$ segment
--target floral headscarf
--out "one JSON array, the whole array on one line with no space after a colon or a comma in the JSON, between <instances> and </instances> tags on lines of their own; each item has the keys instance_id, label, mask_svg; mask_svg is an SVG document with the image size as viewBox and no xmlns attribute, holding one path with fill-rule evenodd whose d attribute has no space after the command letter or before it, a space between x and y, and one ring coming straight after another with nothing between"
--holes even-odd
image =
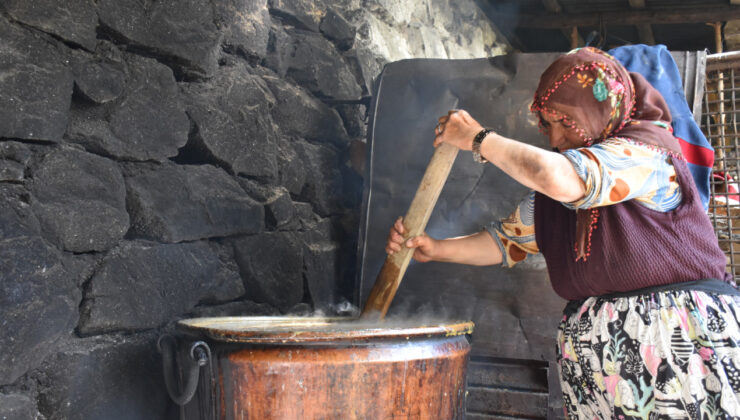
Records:
<instances>
[{"instance_id":1,"label":"floral headscarf","mask_svg":"<svg viewBox=\"0 0 740 420\"><path fill-rule=\"evenodd\" d=\"M541 115L547 115L562 121L563 125L576 131L583 141L584 147L615 137L649 145L675 157L681 157L681 150L678 141L672 136L670 111L661 94L638 73L629 73L618 61L608 54L595 48L588 47L574 50L556 59L542 74L530 110ZM590 238L598 220L598 209L578 210L575 251L577 259L582 258L586 260L590 252Z\"/></svg>"}]
</instances>

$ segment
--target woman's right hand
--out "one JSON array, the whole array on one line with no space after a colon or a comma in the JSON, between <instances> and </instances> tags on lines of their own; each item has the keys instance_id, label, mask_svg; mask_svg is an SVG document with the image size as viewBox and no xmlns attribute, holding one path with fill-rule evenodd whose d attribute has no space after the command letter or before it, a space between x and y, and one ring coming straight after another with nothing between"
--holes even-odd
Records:
<instances>
[{"instance_id":1,"label":"woman's right hand","mask_svg":"<svg viewBox=\"0 0 740 420\"><path fill-rule=\"evenodd\" d=\"M415 249L413 257L416 261L423 262L433 261L438 241L423 233L422 235L407 239L405 244L407 248ZM404 244L404 237L405 229L403 225L403 218L399 217L391 228L385 249L388 255L392 255L396 252L401 251Z\"/></svg>"}]
</instances>

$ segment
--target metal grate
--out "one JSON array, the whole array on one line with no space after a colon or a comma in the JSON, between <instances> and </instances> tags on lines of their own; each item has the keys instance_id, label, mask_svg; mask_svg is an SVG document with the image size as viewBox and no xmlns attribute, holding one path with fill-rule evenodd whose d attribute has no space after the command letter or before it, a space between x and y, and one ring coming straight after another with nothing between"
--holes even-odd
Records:
<instances>
[{"instance_id":1,"label":"metal grate","mask_svg":"<svg viewBox=\"0 0 740 420\"><path fill-rule=\"evenodd\" d=\"M740 146L738 124L740 104L740 52L707 55L707 70L702 121L702 130L716 151L711 184L711 193L709 207L709 215L717 234L719 243L727 258L727 271L733 274L737 283L740 278L740 200L738 183L740 179Z\"/></svg>"}]
</instances>

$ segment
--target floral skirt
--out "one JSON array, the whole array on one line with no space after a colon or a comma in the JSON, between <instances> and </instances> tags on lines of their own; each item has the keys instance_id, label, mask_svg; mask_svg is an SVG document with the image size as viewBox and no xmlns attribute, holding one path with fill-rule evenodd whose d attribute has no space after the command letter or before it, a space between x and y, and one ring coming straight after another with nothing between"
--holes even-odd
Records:
<instances>
[{"instance_id":1,"label":"floral skirt","mask_svg":"<svg viewBox=\"0 0 740 420\"><path fill-rule=\"evenodd\" d=\"M609 298L595 297L587 299L561 322L558 334L557 355L566 419L740 419L740 297L696 291L681 290L626 297Z\"/></svg>"}]
</instances>

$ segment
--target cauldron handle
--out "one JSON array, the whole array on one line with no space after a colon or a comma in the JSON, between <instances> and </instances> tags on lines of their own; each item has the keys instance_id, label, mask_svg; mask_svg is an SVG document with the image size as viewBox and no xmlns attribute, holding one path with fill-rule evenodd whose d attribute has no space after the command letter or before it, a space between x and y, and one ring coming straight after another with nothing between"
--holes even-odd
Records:
<instances>
[{"instance_id":1,"label":"cauldron handle","mask_svg":"<svg viewBox=\"0 0 740 420\"><path fill-rule=\"evenodd\" d=\"M163 374L167 390L170 397L176 404L182 406L188 403L192 399L196 392L198 384L200 368L208 363L211 359L211 353L210 349L206 343L202 341L198 341L191 344L189 354L191 360L186 368L185 381L182 393L178 394L176 382L173 366L174 362L173 357L175 345L172 343L176 340L170 335L165 334L160 337L157 342L157 347L163 358Z\"/></svg>"}]
</instances>

